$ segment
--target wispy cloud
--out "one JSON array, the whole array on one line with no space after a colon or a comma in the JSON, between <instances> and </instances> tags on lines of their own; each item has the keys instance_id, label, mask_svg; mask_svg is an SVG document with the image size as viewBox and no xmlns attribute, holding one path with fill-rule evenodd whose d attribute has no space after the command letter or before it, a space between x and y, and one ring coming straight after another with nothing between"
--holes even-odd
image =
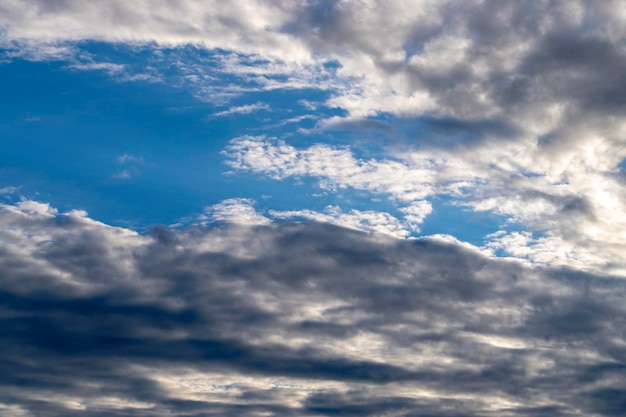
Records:
<instances>
[{"instance_id":1,"label":"wispy cloud","mask_svg":"<svg viewBox=\"0 0 626 417\"><path fill-rule=\"evenodd\" d=\"M132 176L131 172L128 170L123 170L113 175L114 178L121 179L130 179Z\"/></svg>"},{"instance_id":2,"label":"wispy cloud","mask_svg":"<svg viewBox=\"0 0 626 417\"><path fill-rule=\"evenodd\" d=\"M83 70L104 71L109 73L112 75L120 73L125 70L125 65L106 62L90 62L88 63L75 63L70 65L69 68L79 70Z\"/></svg>"},{"instance_id":3,"label":"wispy cloud","mask_svg":"<svg viewBox=\"0 0 626 417\"><path fill-rule=\"evenodd\" d=\"M130 163L141 164L145 163L143 157L127 153L123 153L117 157L117 162L120 164L125 164Z\"/></svg>"},{"instance_id":4,"label":"wispy cloud","mask_svg":"<svg viewBox=\"0 0 626 417\"><path fill-rule=\"evenodd\" d=\"M0 195L8 195L16 193L19 189L21 187L10 186L7 186L0 188Z\"/></svg>"},{"instance_id":5,"label":"wispy cloud","mask_svg":"<svg viewBox=\"0 0 626 417\"><path fill-rule=\"evenodd\" d=\"M321 187L329 189L351 187L357 189L386 194L403 201L410 201L422 199L432 194L437 164L441 162L429 157L422 160L414 159L410 164L397 160L362 160L355 158L349 149L341 149L322 144L303 149L299 149L275 138L267 138L263 136L245 136L232 140L224 153L230 166L238 170L248 170L266 175L276 179L306 175L319 178Z\"/></svg>"},{"instance_id":6,"label":"wispy cloud","mask_svg":"<svg viewBox=\"0 0 626 417\"><path fill-rule=\"evenodd\" d=\"M244 114L248 114L263 110L268 111L270 110L270 106L265 103L261 103L259 102L254 104L246 105L231 107L229 109L219 112L213 114L212 117L222 117L231 115Z\"/></svg>"}]
</instances>

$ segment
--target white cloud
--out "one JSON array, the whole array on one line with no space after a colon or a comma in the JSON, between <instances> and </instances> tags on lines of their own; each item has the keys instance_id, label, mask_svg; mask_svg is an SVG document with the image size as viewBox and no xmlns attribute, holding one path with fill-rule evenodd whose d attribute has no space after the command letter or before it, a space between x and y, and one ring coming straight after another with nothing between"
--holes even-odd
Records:
<instances>
[{"instance_id":1,"label":"white cloud","mask_svg":"<svg viewBox=\"0 0 626 417\"><path fill-rule=\"evenodd\" d=\"M266 215L260 213L254 208L256 201L245 198L232 198L207 207L202 215L198 216L196 221L204 224L217 223L225 223L245 225L268 225L277 220L287 220L291 221L304 220L316 222L333 224L355 230L380 233L398 238L405 238L410 236L412 232L419 231L419 225L431 211L430 203L422 200L400 210L405 214L402 221L387 212L371 210L360 210L352 209L344 211L341 207L329 205L322 211L318 211L306 209L300 210L269 210Z\"/></svg>"},{"instance_id":2,"label":"white cloud","mask_svg":"<svg viewBox=\"0 0 626 417\"><path fill-rule=\"evenodd\" d=\"M305 209L306 210L298 210L282 211L270 210L269 213L274 219L286 219L290 220L299 219L305 219L317 222L328 223L352 229L370 232L376 232L400 238L408 237L410 233L400 221L388 213L370 210L362 211L353 209L347 212L336 206L327 206L322 212Z\"/></svg>"},{"instance_id":3,"label":"white cloud","mask_svg":"<svg viewBox=\"0 0 626 417\"><path fill-rule=\"evenodd\" d=\"M55 216L58 212L57 208L52 207L47 203L43 203L31 200L21 200L15 207L15 209L22 213L27 214L49 216Z\"/></svg>"},{"instance_id":4,"label":"white cloud","mask_svg":"<svg viewBox=\"0 0 626 417\"><path fill-rule=\"evenodd\" d=\"M225 200L217 204L207 207L204 214L198 219L207 222L220 222L250 225L268 225L272 221L259 213L254 208L255 203L252 199L238 198L234 198Z\"/></svg>"},{"instance_id":5,"label":"white cloud","mask_svg":"<svg viewBox=\"0 0 626 417\"><path fill-rule=\"evenodd\" d=\"M415 232L419 232L419 225L424 222L424 220L428 215L432 213L432 205L427 201L417 201L410 204L409 206L401 208L400 211L404 214L404 218L410 229Z\"/></svg>"},{"instance_id":6,"label":"white cloud","mask_svg":"<svg viewBox=\"0 0 626 417\"><path fill-rule=\"evenodd\" d=\"M575 1L566 6L559 2L539 2L528 8L524 5L473 0L464 2L423 0L415 2L387 1L336 2L331 4L295 2L230 1L227 6L223 2L184 0L171 5L143 0L129 4L119 0L103 3L91 0L79 4L36 0L20 1L3 2L0 17L4 43L42 49L66 48L68 42L84 39L168 46L192 45L225 51L222 67L225 72L255 79L265 89L334 86L336 95L326 104L347 109L349 118L356 119L384 112L400 115L440 115L475 119L497 117L524 128L548 131L553 127L545 109L568 106L568 101L542 89L555 90L560 84L552 82L551 74L525 74L534 69L531 62L553 34L583 32L602 41L619 43L623 37L625 16L618 1L608 1L599 6L595 2ZM533 100L524 102L512 96L525 82ZM288 75L287 80L277 81L268 74ZM322 64L336 63L329 71ZM531 23L522 17L532 15ZM320 76L330 82L320 83Z\"/></svg>"},{"instance_id":7,"label":"white cloud","mask_svg":"<svg viewBox=\"0 0 626 417\"><path fill-rule=\"evenodd\" d=\"M106 62L92 62L90 63L75 63L70 65L69 68L80 70L87 70L104 71L109 73L112 75L120 73L125 70L125 65Z\"/></svg>"},{"instance_id":8,"label":"white cloud","mask_svg":"<svg viewBox=\"0 0 626 417\"><path fill-rule=\"evenodd\" d=\"M311 176L320 179L320 187L331 190L350 187L359 190L364 190L376 193L387 194L401 201L409 202L422 199L433 194L436 170L440 162L432 158L414 159L409 163L392 160L363 160L355 158L348 149L339 149L320 144L303 149L298 149L282 141L271 138L244 136L232 140L224 153L228 159L228 164L235 169L261 173L275 179L283 179L288 177Z\"/></svg>"},{"instance_id":9,"label":"white cloud","mask_svg":"<svg viewBox=\"0 0 626 417\"><path fill-rule=\"evenodd\" d=\"M218 112L211 115L214 117L221 117L236 114L248 114L262 110L270 110L270 106L265 103L258 102L254 104L238 106L232 107L224 111Z\"/></svg>"}]
</instances>

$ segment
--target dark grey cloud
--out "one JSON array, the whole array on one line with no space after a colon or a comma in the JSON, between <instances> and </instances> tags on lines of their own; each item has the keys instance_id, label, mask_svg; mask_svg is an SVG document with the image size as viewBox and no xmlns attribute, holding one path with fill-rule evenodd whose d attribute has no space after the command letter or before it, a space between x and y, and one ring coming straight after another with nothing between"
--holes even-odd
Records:
<instances>
[{"instance_id":1,"label":"dark grey cloud","mask_svg":"<svg viewBox=\"0 0 626 417\"><path fill-rule=\"evenodd\" d=\"M427 91L436 104L435 110L419 115L434 119L434 127L462 129L463 137L482 140L460 141L464 145L483 144L484 139L510 140L512 131L519 135L540 122L549 105L563 105L563 121L552 128L566 141L575 140L567 127L611 123L611 117L621 114L626 103L626 58L623 40L615 26L622 26L618 3L543 1L485 1L477 3L453 4L443 2L432 11L430 19L416 19L409 23L396 16L404 30L382 34L382 29L374 28L367 34L356 17L362 14L343 4L334 2L311 6L301 13L308 17L300 19L295 33L310 44L312 50L341 55L346 50L362 52L372 59L382 78L404 76L411 87L403 93ZM379 37L389 40L390 48L405 52L406 58L389 58L387 49L380 47ZM442 141L431 143L443 147L458 145L459 141ZM437 56L428 56L429 50L439 51ZM416 62L411 61L411 56L424 58ZM390 6L389 13L398 13L397 9ZM444 44L433 46L432 42L440 40ZM386 18L380 18L376 23L384 23ZM429 137L419 139L429 144Z\"/></svg>"},{"instance_id":2,"label":"dark grey cloud","mask_svg":"<svg viewBox=\"0 0 626 417\"><path fill-rule=\"evenodd\" d=\"M489 259L473 249L435 239L402 241L319 224L283 224L260 227L223 226L216 228L193 227L178 231L157 227L146 237L84 219L22 212L4 208L2 214L0 318L0 404L7 415L64 416L256 415L261 412L290 416L336 415L467 416L508 415L540 416L619 415L625 411L620 389L626 366L626 315L622 301L626 291L624 281L567 270L532 270L510 261Z\"/></svg>"}]
</instances>

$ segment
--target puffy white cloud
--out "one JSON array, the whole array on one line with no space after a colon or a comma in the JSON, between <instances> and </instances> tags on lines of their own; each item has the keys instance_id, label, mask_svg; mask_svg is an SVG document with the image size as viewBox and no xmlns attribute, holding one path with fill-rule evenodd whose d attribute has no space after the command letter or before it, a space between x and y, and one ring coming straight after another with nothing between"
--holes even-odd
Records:
<instances>
[{"instance_id":1,"label":"puffy white cloud","mask_svg":"<svg viewBox=\"0 0 626 417\"><path fill-rule=\"evenodd\" d=\"M353 209L348 212L342 211L340 207L334 206L327 206L323 212L315 211L306 209L304 210L279 211L271 210L268 214L277 219L305 219L317 222L335 224L347 228L371 232L376 232L401 238L409 236L410 234L405 225L396 218L388 213L370 210L362 211ZM411 217L411 226L414 224Z\"/></svg>"},{"instance_id":2,"label":"puffy white cloud","mask_svg":"<svg viewBox=\"0 0 626 417\"><path fill-rule=\"evenodd\" d=\"M432 205L427 201L417 201L410 204L409 206L401 208L400 211L404 214L404 218L412 231L419 232L419 226L430 213L432 213Z\"/></svg>"},{"instance_id":3,"label":"puffy white cloud","mask_svg":"<svg viewBox=\"0 0 626 417\"><path fill-rule=\"evenodd\" d=\"M225 200L217 204L207 207L204 214L199 217L200 221L219 222L253 225L267 225L272 221L258 212L254 208L254 201L250 199L240 198L234 198Z\"/></svg>"}]
</instances>

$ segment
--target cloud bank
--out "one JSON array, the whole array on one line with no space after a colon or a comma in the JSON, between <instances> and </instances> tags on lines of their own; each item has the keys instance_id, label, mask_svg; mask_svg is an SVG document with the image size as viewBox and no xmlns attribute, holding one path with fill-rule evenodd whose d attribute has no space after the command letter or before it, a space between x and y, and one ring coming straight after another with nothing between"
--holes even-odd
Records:
<instances>
[{"instance_id":1,"label":"cloud bank","mask_svg":"<svg viewBox=\"0 0 626 417\"><path fill-rule=\"evenodd\" d=\"M516 262L488 258L470 246L437 237L408 241L315 223L295 224L196 226L176 231L156 226L148 236L96 222L80 211L60 214L47 204L25 201L15 206L3 205L0 211L1 326L3 353L0 363L0 411L7 416L71 416L268 415L449 416L619 416L625 411L623 383L626 349L624 297L626 285L622 279L595 276L568 269L528 268Z\"/></svg>"}]
</instances>

